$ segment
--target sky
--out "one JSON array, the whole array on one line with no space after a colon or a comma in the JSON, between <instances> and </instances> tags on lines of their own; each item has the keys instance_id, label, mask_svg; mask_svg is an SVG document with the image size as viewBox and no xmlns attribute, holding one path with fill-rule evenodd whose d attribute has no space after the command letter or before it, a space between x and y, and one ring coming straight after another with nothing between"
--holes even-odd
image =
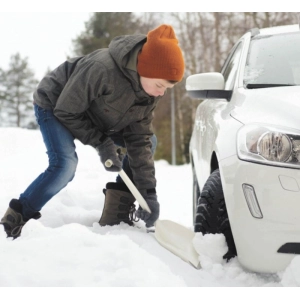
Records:
<instances>
[{"instance_id":1,"label":"sky","mask_svg":"<svg viewBox=\"0 0 300 300\"><path fill-rule=\"evenodd\" d=\"M23 13L19 12L0 12L0 35L2 41L0 63L0 68L7 69L11 55L19 53L22 58L28 57L29 66L34 72L38 80L41 80L48 68L53 69L65 61L67 56L74 56L72 41L85 30L85 22L89 20L91 13L87 12L27 12Z\"/></svg>"},{"instance_id":2,"label":"sky","mask_svg":"<svg viewBox=\"0 0 300 300\"><path fill-rule=\"evenodd\" d=\"M300 257L296 256L283 271L273 274L260 274L244 270L235 257L228 263L221 257L228 251L224 236L220 234L203 236L198 232L192 241L202 267L198 270L173 254L159 244L152 233L147 233L143 222L139 221L134 228L125 224L102 227L98 224L104 203L103 189L107 182L115 180L116 173L105 171L95 150L91 146L86 146L75 140L79 162L75 178L59 193L46 204L41 211L42 217L37 220L30 220L23 229L21 237L15 240L6 237L5 233L0 227L0 296L4 287L80 287L84 288L101 287L142 287L146 288L163 287L171 287L170 295L194 299L198 292L203 297L208 294L222 293L222 299L235 299L235 293L242 291L238 289L220 290L179 290L185 287L201 288L230 287L264 287L269 289L247 290L247 294L252 292L270 297L275 291L277 296L283 291L286 299L290 289L274 289L278 287L300 287ZM0 218L4 215L10 199L17 198L24 190L47 166L47 157L44 144L39 130L30 130L18 128L0 128L0 209ZM157 184L157 193L161 208L160 220L170 220L183 226L192 231L192 172L191 165L172 166L163 160L155 161ZM125 291L122 299L137 298L144 300L158 298L149 296L154 291L158 295L163 291L135 289L131 292ZM45 297L47 292L32 290L30 299L40 299ZM75 299L87 299L86 294L78 298L77 290L66 290L71 300L70 293L75 293ZM102 298L103 290L93 291ZM257 294L252 295L257 299Z\"/></svg>"}]
</instances>

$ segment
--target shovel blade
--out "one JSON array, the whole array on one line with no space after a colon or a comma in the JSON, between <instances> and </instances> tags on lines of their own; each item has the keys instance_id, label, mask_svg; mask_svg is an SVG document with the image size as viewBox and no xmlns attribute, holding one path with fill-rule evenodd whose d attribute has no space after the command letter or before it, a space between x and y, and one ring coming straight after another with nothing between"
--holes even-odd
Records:
<instances>
[{"instance_id":1,"label":"shovel blade","mask_svg":"<svg viewBox=\"0 0 300 300\"><path fill-rule=\"evenodd\" d=\"M199 255L196 251L193 245L193 240L195 233L183 226L179 224L169 220L157 220L155 226L155 237L160 244L171 252L185 261L188 262L198 269L200 268Z\"/></svg>"}]
</instances>

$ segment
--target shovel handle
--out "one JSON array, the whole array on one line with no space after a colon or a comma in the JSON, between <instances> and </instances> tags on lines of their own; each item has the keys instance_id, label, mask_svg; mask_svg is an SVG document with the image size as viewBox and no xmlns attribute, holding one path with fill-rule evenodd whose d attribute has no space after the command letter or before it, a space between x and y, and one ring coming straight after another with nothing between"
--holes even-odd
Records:
<instances>
[{"instance_id":1,"label":"shovel handle","mask_svg":"<svg viewBox=\"0 0 300 300\"><path fill-rule=\"evenodd\" d=\"M125 170L121 170L120 172L119 170L119 174L122 179L137 201L142 208L148 212L151 213L151 211L147 203L143 197L135 186L127 175L124 171ZM113 164L112 160L109 159L105 161L105 166L109 168L109 166L110 168Z\"/></svg>"},{"instance_id":2,"label":"shovel handle","mask_svg":"<svg viewBox=\"0 0 300 300\"><path fill-rule=\"evenodd\" d=\"M113 163L111 159L109 159L105 161L105 166L109 168L110 167L114 164Z\"/></svg>"}]
</instances>

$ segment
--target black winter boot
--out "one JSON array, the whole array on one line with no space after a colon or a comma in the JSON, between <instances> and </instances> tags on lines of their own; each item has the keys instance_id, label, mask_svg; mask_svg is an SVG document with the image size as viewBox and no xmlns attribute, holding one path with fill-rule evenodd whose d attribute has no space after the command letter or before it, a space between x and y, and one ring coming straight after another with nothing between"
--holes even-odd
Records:
<instances>
[{"instance_id":1,"label":"black winter boot","mask_svg":"<svg viewBox=\"0 0 300 300\"><path fill-rule=\"evenodd\" d=\"M105 195L105 201L104 206L101 217L99 223L102 226L110 225L111 226L120 224L120 222L124 222L133 227L133 221L137 221L134 216L135 208L135 204L134 206L135 199L134 197L124 183L113 183L111 182L106 184L106 189L102 189Z\"/></svg>"},{"instance_id":2,"label":"black winter boot","mask_svg":"<svg viewBox=\"0 0 300 300\"><path fill-rule=\"evenodd\" d=\"M9 204L9 207L1 220L0 224L2 224L7 235L7 237L13 237L14 239L20 236L22 228L29 219L39 219L42 215L38 212L36 212L28 219L25 219L22 214L22 205L19 200L15 199L12 199Z\"/></svg>"}]
</instances>

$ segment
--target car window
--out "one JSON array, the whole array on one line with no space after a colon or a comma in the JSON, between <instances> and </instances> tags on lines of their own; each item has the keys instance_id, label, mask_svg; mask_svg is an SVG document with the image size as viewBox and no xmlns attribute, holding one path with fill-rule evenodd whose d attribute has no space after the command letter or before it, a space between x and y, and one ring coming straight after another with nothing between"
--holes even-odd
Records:
<instances>
[{"instance_id":1,"label":"car window","mask_svg":"<svg viewBox=\"0 0 300 300\"><path fill-rule=\"evenodd\" d=\"M247 60L244 76L244 86L257 85L299 85L300 83L300 33L295 33L282 34L263 36L258 36L253 38L250 44Z\"/></svg>"},{"instance_id":2,"label":"car window","mask_svg":"<svg viewBox=\"0 0 300 300\"><path fill-rule=\"evenodd\" d=\"M234 85L235 80L238 68L239 60L241 55L242 43L239 43L236 47L233 54L232 53L231 57L228 62L225 66L225 68L222 72L225 82L225 90L232 90Z\"/></svg>"}]
</instances>

